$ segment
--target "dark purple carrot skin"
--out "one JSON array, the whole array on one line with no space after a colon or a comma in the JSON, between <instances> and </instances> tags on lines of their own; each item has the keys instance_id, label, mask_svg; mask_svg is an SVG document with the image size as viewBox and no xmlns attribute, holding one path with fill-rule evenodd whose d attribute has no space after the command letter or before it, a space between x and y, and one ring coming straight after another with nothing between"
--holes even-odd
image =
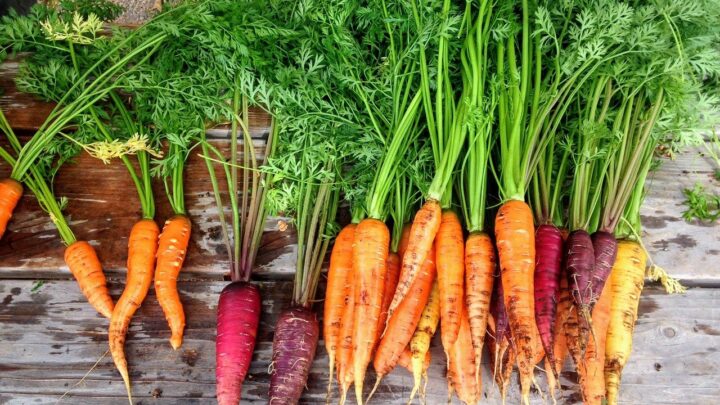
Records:
<instances>
[{"instance_id":1,"label":"dark purple carrot skin","mask_svg":"<svg viewBox=\"0 0 720 405\"><path fill-rule=\"evenodd\" d=\"M219 405L237 405L241 397L242 385L249 369L255 344L256 336L261 308L261 299L259 290L255 285L245 282L233 282L224 288L220 295L217 313L216 364L216 392Z\"/></svg>"},{"instance_id":2,"label":"dark purple carrot skin","mask_svg":"<svg viewBox=\"0 0 720 405\"><path fill-rule=\"evenodd\" d=\"M269 400L269 405L297 404L306 385L309 373L315 354L319 337L319 325L315 313L305 307L292 307L282 312L279 319L274 333Z\"/></svg>"},{"instance_id":3,"label":"dark purple carrot skin","mask_svg":"<svg viewBox=\"0 0 720 405\"><path fill-rule=\"evenodd\" d=\"M504 302L504 293L502 283L502 278L498 275L495 281L495 287L493 297L491 303L491 313L495 322L495 333L496 343L499 345L502 341L506 339L510 341L511 337L509 324L509 320Z\"/></svg>"},{"instance_id":4,"label":"dark purple carrot skin","mask_svg":"<svg viewBox=\"0 0 720 405\"><path fill-rule=\"evenodd\" d=\"M609 276L617 255L617 240L612 233L601 231L597 231L592 236L592 240L595 257L595 267L592 275L591 286L591 310L594 305L599 299L605 284Z\"/></svg>"},{"instance_id":5,"label":"dark purple carrot skin","mask_svg":"<svg viewBox=\"0 0 720 405\"><path fill-rule=\"evenodd\" d=\"M560 285L560 277L563 254L563 240L561 231L553 225L540 225L536 231L536 264L534 278L535 317L542 344L549 361L554 365L554 350L553 328L555 321L558 296Z\"/></svg>"}]
</instances>

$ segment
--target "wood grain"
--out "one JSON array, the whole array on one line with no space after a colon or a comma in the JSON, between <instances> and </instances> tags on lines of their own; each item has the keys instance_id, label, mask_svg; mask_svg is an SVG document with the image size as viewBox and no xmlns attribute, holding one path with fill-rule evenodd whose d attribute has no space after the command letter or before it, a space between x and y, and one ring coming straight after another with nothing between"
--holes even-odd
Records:
<instances>
[{"instance_id":1,"label":"wood grain","mask_svg":"<svg viewBox=\"0 0 720 405\"><path fill-rule=\"evenodd\" d=\"M85 404L104 404L123 403L125 396L123 384L107 354L106 320L97 315L87 304L73 281L49 281L33 292L33 280L6 280L0 286L0 390L0 404L55 403L65 392L71 391L60 403ZM720 397L720 368L713 365L720 363L720 312L706 310L720 306L720 290L693 288L684 296L669 296L654 288L647 288L643 295L634 341L634 352L623 376L621 399L623 403L702 403ZM181 283L181 295L188 317L185 341L181 349L174 351L169 347L167 326L153 292L149 295L131 325L126 345L136 401L146 404L190 403L211 403L214 393L214 363L215 313L218 294L227 283L208 281L189 281ZM248 379L243 390L243 404L265 404L269 379L267 371L271 354L272 331L279 312L287 303L292 287L288 281L260 282L263 299L263 308L258 343ZM410 374L404 370L396 370L383 381L375 403L388 404L404 404L412 384ZM302 404L323 404L327 380L327 358L321 342ZM446 399L444 356L439 342L434 341L432 351L431 379L428 389L428 404L442 404ZM568 368L562 375L563 395L560 404L576 404L578 396L574 373ZM489 369L484 365L483 403L500 404L497 389L490 384ZM519 403L515 381L507 403ZM116 298L119 293L120 283L111 279L111 291ZM531 399L534 405L544 401L536 391ZM538 383L545 390L543 373L538 371ZM79 383L99 358L98 365ZM375 378L370 374L368 384Z\"/></svg>"}]
</instances>

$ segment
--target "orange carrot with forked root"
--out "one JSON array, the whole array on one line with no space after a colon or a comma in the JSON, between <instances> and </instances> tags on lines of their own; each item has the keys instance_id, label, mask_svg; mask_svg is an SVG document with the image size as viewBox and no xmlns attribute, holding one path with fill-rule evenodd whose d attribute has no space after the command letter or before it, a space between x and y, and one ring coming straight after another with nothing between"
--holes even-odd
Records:
<instances>
[{"instance_id":1,"label":"orange carrot with forked root","mask_svg":"<svg viewBox=\"0 0 720 405\"><path fill-rule=\"evenodd\" d=\"M132 402L131 389L127 363L124 351L124 345L127 331L132 317L145 298L151 285L154 272L156 255L158 244L159 229L154 220L144 219L137 222L133 227L130 234L128 245L127 280L125 288L112 313L108 335L111 354L114 362L124 381L130 402Z\"/></svg>"},{"instance_id":2,"label":"orange carrot with forked root","mask_svg":"<svg viewBox=\"0 0 720 405\"><path fill-rule=\"evenodd\" d=\"M480 367L485 336L487 329L488 320L493 289L494 276L496 267L495 249L489 235L482 233L473 233L467 238L465 252L465 284L466 292L465 299L467 306L475 357L476 375L478 382L480 381Z\"/></svg>"},{"instance_id":3,"label":"orange carrot with forked root","mask_svg":"<svg viewBox=\"0 0 720 405\"><path fill-rule=\"evenodd\" d=\"M171 330L171 337L170 342L174 350L181 346L185 324L185 315L177 288L177 282L185 257L191 233L191 223L186 215L176 215L165 222L159 241L155 274L155 289L158 300L162 308Z\"/></svg>"}]
</instances>

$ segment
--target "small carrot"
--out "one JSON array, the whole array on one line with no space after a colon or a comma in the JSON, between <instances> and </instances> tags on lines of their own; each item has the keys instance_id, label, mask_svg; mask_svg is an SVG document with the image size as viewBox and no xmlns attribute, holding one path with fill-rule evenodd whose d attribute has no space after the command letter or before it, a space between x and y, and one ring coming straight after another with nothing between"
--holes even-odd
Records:
<instances>
[{"instance_id":1,"label":"small carrot","mask_svg":"<svg viewBox=\"0 0 720 405\"><path fill-rule=\"evenodd\" d=\"M402 301L407 294L413 282L421 268L433 244L441 222L441 210L439 202L434 200L428 200L416 214L411 227L407 249L404 253L402 259L402 266L398 286L391 303L388 313L390 317Z\"/></svg>"},{"instance_id":2,"label":"small carrot","mask_svg":"<svg viewBox=\"0 0 720 405\"><path fill-rule=\"evenodd\" d=\"M455 392L460 400L467 404L475 404L479 401L480 395L480 387L477 380L476 373L476 367L474 363L474 349L472 345L472 341L467 311L463 306L461 315L460 328L458 336L452 347L448 352L449 359L448 364L448 371L449 393Z\"/></svg>"},{"instance_id":3,"label":"small carrot","mask_svg":"<svg viewBox=\"0 0 720 405\"><path fill-rule=\"evenodd\" d=\"M323 335L329 359L328 398L331 391L337 350L340 343L340 336L342 321L342 317L349 299L351 288L349 277L352 277L352 248L356 224L349 224L340 231L336 238L331 254L327 277L326 295L324 304Z\"/></svg>"},{"instance_id":4,"label":"small carrot","mask_svg":"<svg viewBox=\"0 0 720 405\"><path fill-rule=\"evenodd\" d=\"M77 241L66 248L64 256L65 261L88 301L99 313L109 319L111 318L114 307L113 301L109 294L106 283L106 279L100 262L94 249L88 242L82 241Z\"/></svg>"},{"instance_id":5,"label":"small carrot","mask_svg":"<svg viewBox=\"0 0 720 405\"><path fill-rule=\"evenodd\" d=\"M341 398L340 403L345 403L347 392L354 379L352 358L353 348L353 341L355 301L355 293L354 272L351 265L349 277L346 279L347 299L341 318L338 344L336 358L337 356L337 378L341 393Z\"/></svg>"},{"instance_id":6,"label":"small carrot","mask_svg":"<svg viewBox=\"0 0 720 405\"><path fill-rule=\"evenodd\" d=\"M1 180L0 181L0 239L2 238L15 208L19 201L23 193L23 189L22 184L15 180L10 178L6 178Z\"/></svg>"},{"instance_id":7,"label":"small carrot","mask_svg":"<svg viewBox=\"0 0 720 405\"><path fill-rule=\"evenodd\" d=\"M555 393L558 381L556 377L561 371L568 353L568 349L564 327L567 318L572 307L572 299L569 291L567 278L561 270L560 283L556 314L553 330L553 343L554 363L550 364L549 357L546 357L546 372L550 394L555 402Z\"/></svg>"},{"instance_id":8,"label":"small carrot","mask_svg":"<svg viewBox=\"0 0 720 405\"><path fill-rule=\"evenodd\" d=\"M496 260L494 248L492 241L486 233L473 233L467 238L465 252L465 283L466 293L465 298L467 306L473 344L474 348L477 380L480 380L480 366L482 358L483 345L486 332L493 289L493 284L496 265Z\"/></svg>"},{"instance_id":9,"label":"small carrot","mask_svg":"<svg viewBox=\"0 0 720 405\"><path fill-rule=\"evenodd\" d=\"M441 334L443 347L446 352L451 348L457 338L460 325L460 315L465 304L464 295L464 261L465 257L463 233L459 218L452 210L444 210L441 217L441 223L436 236L437 257L437 266L441 316Z\"/></svg>"},{"instance_id":10,"label":"small carrot","mask_svg":"<svg viewBox=\"0 0 720 405\"><path fill-rule=\"evenodd\" d=\"M440 305L439 288L436 281L432 287L428 301L424 309L410 343L412 369L414 384L409 401L412 401L414 397L420 388L421 379L425 374L427 368L423 364L429 355L429 351L431 340L435 333L440 319Z\"/></svg>"},{"instance_id":11,"label":"small carrot","mask_svg":"<svg viewBox=\"0 0 720 405\"><path fill-rule=\"evenodd\" d=\"M170 342L174 350L181 346L185 324L185 316L177 288L177 280L184 261L191 233L191 224L189 218L183 215L176 215L165 222L159 241L155 274L155 289L158 300L162 308L171 330L171 337Z\"/></svg>"},{"instance_id":12,"label":"small carrot","mask_svg":"<svg viewBox=\"0 0 720 405\"><path fill-rule=\"evenodd\" d=\"M605 353L605 346L610 314L610 308L612 301L612 290L608 282L599 295L599 299L595 304L592 314L592 323L594 331L592 335L596 338L589 341L587 350L585 355L583 367L579 368L580 380L582 390L583 400L584 404L590 404L601 405L605 397L605 380L604 375Z\"/></svg>"},{"instance_id":13,"label":"small carrot","mask_svg":"<svg viewBox=\"0 0 720 405\"><path fill-rule=\"evenodd\" d=\"M636 320L639 301L643 286L647 257L642 247L636 242L628 240L620 240L618 244L616 260L610 275L610 286L612 294L612 300L610 308L610 317L605 348L605 363L604 370L608 405L617 404L620 379L622 371L629 357L632 347L632 336Z\"/></svg>"},{"instance_id":14,"label":"small carrot","mask_svg":"<svg viewBox=\"0 0 720 405\"><path fill-rule=\"evenodd\" d=\"M522 396L524 403L529 403L529 393L533 379L534 357L535 359L532 328L535 323L535 316L533 292L534 288L535 247L533 218L531 210L524 201L516 200L510 200L501 206L496 217L496 224L495 228L504 293L504 298L513 338L517 351L517 362L521 379Z\"/></svg>"},{"instance_id":15,"label":"small carrot","mask_svg":"<svg viewBox=\"0 0 720 405\"><path fill-rule=\"evenodd\" d=\"M385 223L376 219L366 218L357 225L353 250L354 294L355 298L354 303L352 346L353 373L357 403L362 404L362 396L364 379L367 367L371 360L372 352L377 340L380 314L382 310L383 293L387 266L387 261L390 239L389 231Z\"/></svg>"},{"instance_id":16,"label":"small carrot","mask_svg":"<svg viewBox=\"0 0 720 405\"><path fill-rule=\"evenodd\" d=\"M435 249L431 248L425 263L414 282L408 294L396 311L389 319L387 329L381 340L374 358L373 363L377 376L374 392L383 376L387 375L396 365L405 347L409 344L422 316L430 295L436 275Z\"/></svg>"},{"instance_id":17,"label":"small carrot","mask_svg":"<svg viewBox=\"0 0 720 405\"><path fill-rule=\"evenodd\" d=\"M159 229L154 220L144 219L137 222L133 227L129 236L126 286L113 311L108 333L110 349L113 360L124 381L129 399L132 404L131 388L127 363L124 351L124 345L128 328L132 317L145 298L152 283L158 242Z\"/></svg>"},{"instance_id":18,"label":"small carrot","mask_svg":"<svg viewBox=\"0 0 720 405\"><path fill-rule=\"evenodd\" d=\"M382 309L380 314L378 331L377 344L380 342L386 327L388 312L388 310L392 297L397 286L401 264L399 254L392 252L390 252L387 259L387 263L386 278L384 287Z\"/></svg>"}]
</instances>

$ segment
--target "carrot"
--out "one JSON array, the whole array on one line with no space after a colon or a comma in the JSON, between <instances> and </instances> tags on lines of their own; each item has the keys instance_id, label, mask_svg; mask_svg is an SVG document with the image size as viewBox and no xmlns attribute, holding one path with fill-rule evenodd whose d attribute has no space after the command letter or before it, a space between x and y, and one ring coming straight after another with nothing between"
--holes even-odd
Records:
<instances>
[{"instance_id":1,"label":"carrot","mask_svg":"<svg viewBox=\"0 0 720 405\"><path fill-rule=\"evenodd\" d=\"M639 301L643 286L647 257L642 247L636 242L628 240L620 240L618 244L617 257L609 279L612 298L605 351L605 382L607 393L607 402L611 405L617 403L618 399L619 384L622 371L629 357L632 347L632 336L636 320Z\"/></svg>"},{"instance_id":2,"label":"carrot","mask_svg":"<svg viewBox=\"0 0 720 405\"><path fill-rule=\"evenodd\" d=\"M357 403L362 405L362 395L363 385L366 369L372 358L372 352L377 340L385 279L390 238L389 231L386 225L380 220L368 218L361 221L356 228L355 239L353 247L353 270L355 283L352 346L353 373Z\"/></svg>"},{"instance_id":3,"label":"carrot","mask_svg":"<svg viewBox=\"0 0 720 405\"><path fill-rule=\"evenodd\" d=\"M254 348L261 309L261 298L259 289L253 283L237 281L227 285L220 294L217 310L216 367L216 394L219 405L237 405L241 398L242 385L249 369Z\"/></svg>"},{"instance_id":4,"label":"carrot","mask_svg":"<svg viewBox=\"0 0 720 405\"><path fill-rule=\"evenodd\" d=\"M571 232L567 240L566 269L569 280L569 287L578 312L578 342L581 358L584 354L589 335L590 327L592 285L592 274L594 270L595 256L591 236L584 230L580 229Z\"/></svg>"},{"instance_id":5,"label":"carrot","mask_svg":"<svg viewBox=\"0 0 720 405\"><path fill-rule=\"evenodd\" d=\"M605 287L602 291L599 299L593 309L592 316L592 323L594 330L595 339L588 342L588 348L585 355L583 367L579 368L580 380L582 390L583 400L584 404L602 404L605 397L604 369L605 355L605 346L610 313L610 306L612 302L612 290L607 282Z\"/></svg>"},{"instance_id":6,"label":"carrot","mask_svg":"<svg viewBox=\"0 0 720 405\"><path fill-rule=\"evenodd\" d=\"M432 246L441 223L441 210L439 202L435 200L428 200L417 213L412 224L407 248L402 257L402 265L399 282L388 312L388 316L391 317L393 313L408 293L413 282L424 263Z\"/></svg>"},{"instance_id":7,"label":"carrot","mask_svg":"<svg viewBox=\"0 0 720 405\"><path fill-rule=\"evenodd\" d=\"M133 227L129 236L126 286L113 311L108 332L110 351L114 362L124 381L129 399L132 404L131 387L128 372L128 368L124 350L124 345L128 328L132 317L145 298L152 283L158 242L159 229L155 221L151 219L144 219L137 222Z\"/></svg>"},{"instance_id":8,"label":"carrot","mask_svg":"<svg viewBox=\"0 0 720 405\"><path fill-rule=\"evenodd\" d=\"M401 264L399 255L396 253L390 252L387 259L387 264L386 277L383 294L383 299L379 321L377 344L380 342L386 327L389 306L398 282L400 268Z\"/></svg>"},{"instance_id":9,"label":"carrot","mask_svg":"<svg viewBox=\"0 0 720 405\"><path fill-rule=\"evenodd\" d=\"M327 277L326 295L324 304L323 335L329 359L328 399L331 391L337 350L340 343L340 336L343 312L345 311L351 289L349 278L352 274L352 247L354 239L356 224L349 224L340 231L336 238L331 254Z\"/></svg>"},{"instance_id":10,"label":"carrot","mask_svg":"<svg viewBox=\"0 0 720 405\"><path fill-rule=\"evenodd\" d=\"M155 274L155 289L157 297L170 327L172 335L170 341L173 349L177 349L181 346L185 324L185 315L177 289L177 280L182 267L189 241L191 230L191 224L187 216L181 215L176 215L165 222L159 241Z\"/></svg>"},{"instance_id":11,"label":"carrot","mask_svg":"<svg viewBox=\"0 0 720 405\"><path fill-rule=\"evenodd\" d=\"M442 213L440 226L437 232L436 241L437 251L441 253L437 255L437 266L441 316L441 332L442 342L445 352L449 351L457 338L460 324L460 315L465 304L464 297L464 258L465 260L463 233L459 218L452 210L446 210Z\"/></svg>"},{"instance_id":12,"label":"carrot","mask_svg":"<svg viewBox=\"0 0 720 405\"><path fill-rule=\"evenodd\" d=\"M338 344L336 358L337 356L337 377L341 392L341 403L345 402L347 392L354 379L352 358L353 348L353 343L355 300L354 289L355 291L354 275L354 271L351 265L349 276L346 281L347 294L347 300L341 318Z\"/></svg>"},{"instance_id":13,"label":"carrot","mask_svg":"<svg viewBox=\"0 0 720 405\"><path fill-rule=\"evenodd\" d=\"M567 318L572 307L572 299L569 292L567 277L564 276L564 272L561 273L556 314L553 330L553 343L554 363L551 363L547 357L545 366L549 389L553 402L555 399L555 393L558 382L556 376L558 376L563 366L568 353L568 349L564 327Z\"/></svg>"},{"instance_id":14,"label":"carrot","mask_svg":"<svg viewBox=\"0 0 720 405\"><path fill-rule=\"evenodd\" d=\"M431 340L437 329L440 318L440 300L438 283L434 282L428 300L416 329L411 340L410 345L413 379L414 377L414 384L409 401L412 401L415 395L420 388L421 379L425 374L427 367L422 364L429 356L429 351Z\"/></svg>"},{"instance_id":15,"label":"carrot","mask_svg":"<svg viewBox=\"0 0 720 405\"><path fill-rule=\"evenodd\" d=\"M616 258L617 252L617 240L613 234L605 231L597 231L591 236L595 257L595 264L592 275L591 286L591 293L590 304L592 305L599 300Z\"/></svg>"},{"instance_id":16,"label":"carrot","mask_svg":"<svg viewBox=\"0 0 720 405\"><path fill-rule=\"evenodd\" d=\"M65 261L88 301L99 313L107 318L111 319L114 306L113 301L109 294L106 283L106 279L100 262L94 249L88 242L82 241L76 241L66 248L64 256Z\"/></svg>"},{"instance_id":17,"label":"carrot","mask_svg":"<svg viewBox=\"0 0 720 405\"><path fill-rule=\"evenodd\" d=\"M308 308L295 306L282 312L278 321L273 340L273 353L270 372L271 378L269 398L269 404L297 404L300 398L306 383L315 353L319 336L319 327L316 314Z\"/></svg>"},{"instance_id":18,"label":"carrot","mask_svg":"<svg viewBox=\"0 0 720 405\"><path fill-rule=\"evenodd\" d=\"M535 321L534 316L535 312L533 295L534 287L533 282L535 259L535 250L534 229L532 213L529 207L525 202L518 200L509 200L500 207L497 215L495 228L504 293L504 301L507 311L513 338L517 351L517 362L521 379L522 397L525 403L529 403L529 393L533 378L533 360L535 356L533 352L533 337L532 329Z\"/></svg>"},{"instance_id":19,"label":"carrot","mask_svg":"<svg viewBox=\"0 0 720 405\"><path fill-rule=\"evenodd\" d=\"M492 241L486 233L472 233L466 241L465 256L465 277L466 293L465 297L471 330L471 335L475 354L476 374L478 381L480 380L480 366L482 357L483 345L486 332L490 308L496 264L495 250Z\"/></svg>"},{"instance_id":20,"label":"carrot","mask_svg":"<svg viewBox=\"0 0 720 405\"><path fill-rule=\"evenodd\" d=\"M563 249L563 239L560 230L552 225L543 224L536 229L536 262L534 280L535 319L540 335L542 345L550 363L554 363L553 327L555 323L561 268Z\"/></svg>"},{"instance_id":21,"label":"carrot","mask_svg":"<svg viewBox=\"0 0 720 405\"><path fill-rule=\"evenodd\" d=\"M10 178L6 178L1 180L0 181L0 239L2 238L15 208L19 201L23 193L23 189L22 184L15 180Z\"/></svg>"},{"instance_id":22,"label":"carrot","mask_svg":"<svg viewBox=\"0 0 720 405\"><path fill-rule=\"evenodd\" d=\"M474 351L470 330L467 309L462 307L459 333L457 338L452 347L448 352L449 362L448 370L449 392L450 396L454 390L460 400L467 404L473 404L477 403L480 397L480 387L478 383L476 371Z\"/></svg>"},{"instance_id":23,"label":"carrot","mask_svg":"<svg viewBox=\"0 0 720 405\"><path fill-rule=\"evenodd\" d=\"M403 226L403 228L400 239L398 244L398 248L397 252L402 262L404 254L407 249L409 242L410 236L411 224L408 223Z\"/></svg>"},{"instance_id":24,"label":"carrot","mask_svg":"<svg viewBox=\"0 0 720 405\"><path fill-rule=\"evenodd\" d=\"M583 362L583 355L580 341L579 316L577 307L573 305L568 312L564 322L563 329L565 334L568 351L576 367L581 367Z\"/></svg>"},{"instance_id":25,"label":"carrot","mask_svg":"<svg viewBox=\"0 0 720 405\"><path fill-rule=\"evenodd\" d=\"M381 340L374 358L373 364L377 375L375 387L376 389L382 377L388 374L396 365L405 347L409 344L422 316L432 290L436 274L435 255L435 249L431 248L424 265L414 282L408 294L396 311L389 319L386 331Z\"/></svg>"},{"instance_id":26,"label":"carrot","mask_svg":"<svg viewBox=\"0 0 720 405\"><path fill-rule=\"evenodd\" d=\"M404 368L411 373L415 373L414 372L412 361L412 353L409 346L405 348L399 359L398 365ZM426 373L431 361L431 355L429 351L425 353L420 363L419 371L421 375L426 377Z\"/></svg>"}]
</instances>

